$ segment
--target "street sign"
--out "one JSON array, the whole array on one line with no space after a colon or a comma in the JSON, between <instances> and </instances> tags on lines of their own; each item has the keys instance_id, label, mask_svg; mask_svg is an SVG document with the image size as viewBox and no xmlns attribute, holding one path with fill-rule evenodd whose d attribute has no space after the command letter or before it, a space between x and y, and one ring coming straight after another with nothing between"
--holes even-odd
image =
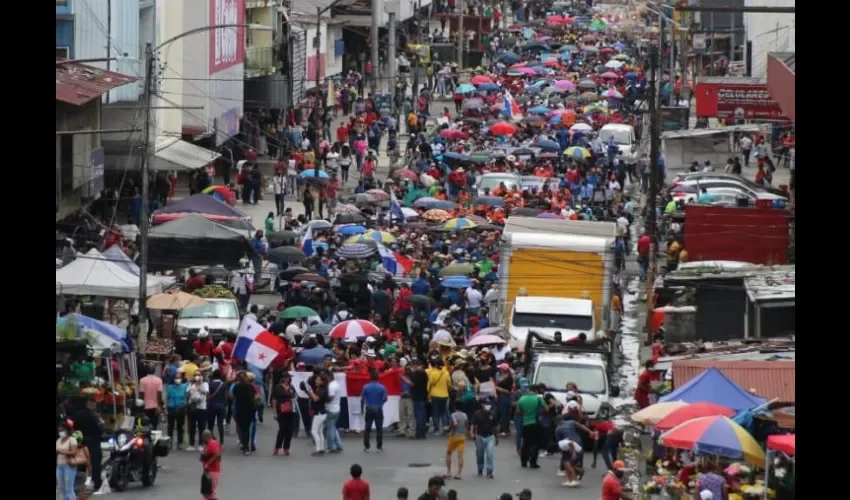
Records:
<instances>
[{"instance_id":1,"label":"street sign","mask_svg":"<svg viewBox=\"0 0 850 500\"><path fill-rule=\"evenodd\" d=\"M694 51L699 52L705 51L707 47L706 38L706 34L700 33L693 35L693 47Z\"/></svg>"}]
</instances>

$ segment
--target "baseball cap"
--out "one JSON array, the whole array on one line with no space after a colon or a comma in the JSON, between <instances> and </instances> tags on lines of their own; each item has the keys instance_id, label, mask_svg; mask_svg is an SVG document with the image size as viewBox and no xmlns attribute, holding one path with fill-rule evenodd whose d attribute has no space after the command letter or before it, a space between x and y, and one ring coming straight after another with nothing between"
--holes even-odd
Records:
<instances>
[{"instance_id":1,"label":"baseball cap","mask_svg":"<svg viewBox=\"0 0 850 500\"><path fill-rule=\"evenodd\" d=\"M612 469L617 470L621 470L625 469L625 463L621 460L615 460L612 465Z\"/></svg>"}]
</instances>

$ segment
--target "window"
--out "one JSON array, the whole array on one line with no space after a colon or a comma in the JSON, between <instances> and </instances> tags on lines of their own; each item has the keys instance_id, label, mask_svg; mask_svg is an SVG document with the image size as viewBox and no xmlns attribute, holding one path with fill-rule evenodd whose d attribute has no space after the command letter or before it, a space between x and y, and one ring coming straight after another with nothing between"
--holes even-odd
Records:
<instances>
[{"instance_id":1,"label":"window","mask_svg":"<svg viewBox=\"0 0 850 500\"><path fill-rule=\"evenodd\" d=\"M180 319L203 319L207 318L226 319L239 319L239 313L235 303L231 301L214 301L203 305L189 308L182 310L179 316Z\"/></svg>"},{"instance_id":2,"label":"window","mask_svg":"<svg viewBox=\"0 0 850 500\"><path fill-rule=\"evenodd\" d=\"M568 363L541 363L537 369L534 383L543 384L550 390L563 392L568 382L574 382L581 393L596 394L605 394L607 390L605 370L600 366Z\"/></svg>"},{"instance_id":3,"label":"window","mask_svg":"<svg viewBox=\"0 0 850 500\"><path fill-rule=\"evenodd\" d=\"M593 316L553 314L537 313L525 313L515 312L513 316L512 323L515 327L530 328L543 328L561 330L568 330L591 331L593 328Z\"/></svg>"},{"instance_id":4,"label":"window","mask_svg":"<svg viewBox=\"0 0 850 500\"><path fill-rule=\"evenodd\" d=\"M602 129L599 134L599 137L602 142L607 144L613 136L613 138L615 143L619 145L630 145L633 143L632 139L631 132L626 130Z\"/></svg>"},{"instance_id":5,"label":"window","mask_svg":"<svg viewBox=\"0 0 850 500\"><path fill-rule=\"evenodd\" d=\"M62 47L56 47L56 58L59 59L69 59L70 57L70 48L66 46Z\"/></svg>"},{"instance_id":6,"label":"window","mask_svg":"<svg viewBox=\"0 0 850 500\"><path fill-rule=\"evenodd\" d=\"M485 188L489 188L491 192L501 184L499 183L504 183L507 189L511 189L518 184L518 180L516 177L508 176L496 176L492 177L482 177L477 184L477 188L480 190L484 190Z\"/></svg>"}]
</instances>

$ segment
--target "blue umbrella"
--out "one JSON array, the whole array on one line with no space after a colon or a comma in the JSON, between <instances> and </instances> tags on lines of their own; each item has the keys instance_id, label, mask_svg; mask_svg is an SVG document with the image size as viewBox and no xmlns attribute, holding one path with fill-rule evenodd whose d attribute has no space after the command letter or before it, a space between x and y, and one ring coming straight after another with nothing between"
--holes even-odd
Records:
<instances>
[{"instance_id":1,"label":"blue umbrella","mask_svg":"<svg viewBox=\"0 0 850 500\"><path fill-rule=\"evenodd\" d=\"M533 83L532 85L539 88L542 88L549 84L549 80L545 79L541 79Z\"/></svg>"},{"instance_id":2,"label":"blue umbrella","mask_svg":"<svg viewBox=\"0 0 850 500\"><path fill-rule=\"evenodd\" d=\"M540 87L535 86L531 85L533 86L528 86L523 89L524 93L538 93L541 91Z\"/></svg>"},{"instance_id":3,"label":"blue umbrella","mask_svg":"<svg viewBox=\"0 0 850 500\"><path fill-rule=\"evenodd\" d=\"M340 227L337 233L341 235L354 235L361 234L366 232L366 228L363 226L355 224L343 225L345 226Z\"/></svg>"},{"instance_id":4,"label":"blue umbrella","mask_svg":"<svg viewBox=\"0 0 850 500\"><path fill-rule=\"evenodd\" d=\"M623 76L627 79L631 80L635 80L637 79L639 75L635 72L628 72Z\"/></svg>"},{"instance_id":5,"label":"blue umbrella","mask_svg":"<svg viewBox=\"0 0 850 500\"><path fill-rule=\"evenodd\" d=\"M561 115L558 114L551 116L548 122L549 124L554 125L561 124L562 120Z\"/></svg>"},{"instance_id":6,"label":"blue umbrella","mask_svg":"<svg viewBox=\"0 0 850 500\"><path fill-rule=\"evenodd\" d=\"M529 114L530 113L539 114L547 114L552 111L550 108L543 106L538 106L528 109Z\"/></svg>"},{"instance_id":7,"label":"blue umbrella","mask_svg":"<svg viewBox=\"0 0 850 500\"><path fill-rule=\"evenodd\" d=\"M326 348L319 346L303 351L296 356L296 361L305 363L308 366L321 366L324 362L324 358L327 356L335 357L332 351Z\"/></svg>"},{"instance_id":8,"label":"blue umbrella","mask_svg":"<svg viewBox=\"0 0 850 500\"><path fill-rule=\"evenodd\" d=\"M328 174L322 170L310 169L302 171L299 177L304 178L317 177L321 179L325 179L329 178Z\"/></svg>"},{"instance_id":9,"label":"blue umbrella","mask_svg":"<svg viewBox=\"0 0 850 500\"><path fill-rule=\"evenodd\" d=\"M472 282L469 277L461 276L451 276L442 280L442 285L446 288L468 288L472 286Z\"/></svg>"},{"instance_id":10,"label":"blue umbrella","mask_svg":"<svg viewBox=\"0 0 850 500\"><path fill-rule=\"evenodd\" d=\"M496 91L501 90L501 87L496 84L492 83L485 83L478 86L478 89L484 91Z\"/></svg>"},{"instance_id":11,"label":"blue umbrella","mask_svg":"<svg viewBox=\"0 0 850 500\"><path fill-rule=\"evenodd\" d=\"M538 67L536 66L531 68L535 71L536 74L541 75L549 74L549 73L553 71L548 68L544 67Z\"/></svg>"},{"instance_id":12,"label":"blue umbrella","mask_svg":"<svg viewBox=\"0 0 850 500\"><path fill-rule=\"evenodd\" d=\"M544 151L549 152L560 152L560 144L554 141L550 140L542 140L532 145L539 148ZM556 116L560 122L560 115L556 115Z\"/></svg>"},{"instance_id":13,"label":"blue umbrella","mask_svg":"<svg viewBox=\"0 0 850 500\"><path fill-rule=\"evenodd\" d=\"M617 42L613 44L613 46L616 50L621 51L628 47L627 46L627 45L621 42Z\"/></svg>"},{"instance_id":14,"label":"blue umbrella","mask_svg":"<svg viewBox=\"0 0 850 500\"><path fill-rule=\"evenodd\" d=\"M468 158L468 156L464 154L455 152L447 152L442 155L444 160L449 160L462 161Z\"/></svg>"},{"instance_id":15,"label":"blue umbrella","mask_svg":"<svg viewBox=\"0 0 850 500\"><path fill-rule=\"evenodd\" d=\"M474 85L470 84L462 84L456 88L455 92L462 94L466 94L468 93L475 92L476 91L476 87Z\"/></svg>"},{"instance_id":16,"label":"blue umbrella","mask_svg":"<svg viewBox=\"0 0 850 500\"><path fill-rule=\"evenodd\" d=\"M499 60L506 64L513 64L517 63L521 61L521 57L515 53L511 52L504 52L499 56Z\"/></svg>"}]
</instances>

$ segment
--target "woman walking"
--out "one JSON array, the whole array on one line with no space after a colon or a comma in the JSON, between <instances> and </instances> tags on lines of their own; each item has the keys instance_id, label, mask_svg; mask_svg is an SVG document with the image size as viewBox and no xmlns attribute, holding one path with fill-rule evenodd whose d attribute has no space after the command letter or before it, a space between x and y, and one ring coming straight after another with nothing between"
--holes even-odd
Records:
<instances>
[{"instance_id":1,"label":"woman walking","mask_svg":"<svg viewBox=\"0 0 850 500\"><path fill-rule=\"evenodd\" d=\"M313 211L314 205L314 195L310 186L305 188L302 199L304 208L304 214L307 220L312 220Z\"/></svg>"},{"instance_id":2,"label":"woman walking","mask_svg":"<svg viewBox=\"0 0 850 500\"><path fill-rule=\"evenodd\" d=\"M278 428L273 455L277 456L282 447L284 456L289 456L289 449L292 441L294 418L295 418L294 407L296 399L296 393L294 388L291 384L291 376L288 372L284 372L281 376L280 382L274 389L272 395L272 403L275 413L275 418L278 423Z\"/></svg>"},{"instance_id":3,"label":"woman walking","mask_svg":"<svg viewBox=\"0 0 850 500\"><path fill-rule=\"evenodd\" d=\"M202 445L201 436L202 433L207 427L208 420L207 415L207 396L209 393L209 387L199 372L194 375L193 383L189 387L187 392L188 396L188 409L187 413L189 422L189 445L186 451L195 451L196 433L198 440L198 446Z\"/></svg>"},{"instance_id":4,"label":"woman walking","mask_svg":"<svg viewBox=\"0 0 850 500\"><path fill-rule=\"evenodd\" d=\"M59 424L59 437L56 442L56 475L59 491L58 500L76 500L75 488L76 476L76 466L71 464L73 458L77 453L78 444L76 439L71 436L70 427L66 421Z\"/></svg>"},{"instance_id":5,"label":"woman walking","mask_svg":"<svg viewBox=\"0 0 850 500\"><path fill-rule=\"evenodd\" d=\"M307 390L310 397L310 408L313 414L311 429L311 434L315 443L315 450L311 455L323 455L326 450L326 446L324 430L327 413L326 405L329 400L327 386L327 377L323 374L315 378L316 386L314 391L308 384L304 384L304 388Z\"/></svg>"},{"instance_id":6,"label":"woman walking","mask_svg":"<svg viewBox=\"0 0 850 500\"><path fill-rule=\"evenodd\" d=\"M203 445L201 456L202 465L204 473L209 475L210 481L211 491L202 497L206 500L217 500L217 496L216 492L220 477L221 469L221 444L214 439L212 431L208 430L204 430L201 437L201 442Z\"/></svg>"},{"instance_id":7,"label":"woman walking","mask_svg":"<svg viewBox=\"0 0 850 500\"><path fill-rule=\"evenodd\" d=\"M167 427L167 433L170 439L171 447L174 443L174 432L176 427L177 435L177 449L182 450L184 442L184 432L186 416L187 397L187 393L189 386L183 378L182 372L177 372L171 384L168 384L166 388L166 405Z\"/></svg>"}]
</instances>

